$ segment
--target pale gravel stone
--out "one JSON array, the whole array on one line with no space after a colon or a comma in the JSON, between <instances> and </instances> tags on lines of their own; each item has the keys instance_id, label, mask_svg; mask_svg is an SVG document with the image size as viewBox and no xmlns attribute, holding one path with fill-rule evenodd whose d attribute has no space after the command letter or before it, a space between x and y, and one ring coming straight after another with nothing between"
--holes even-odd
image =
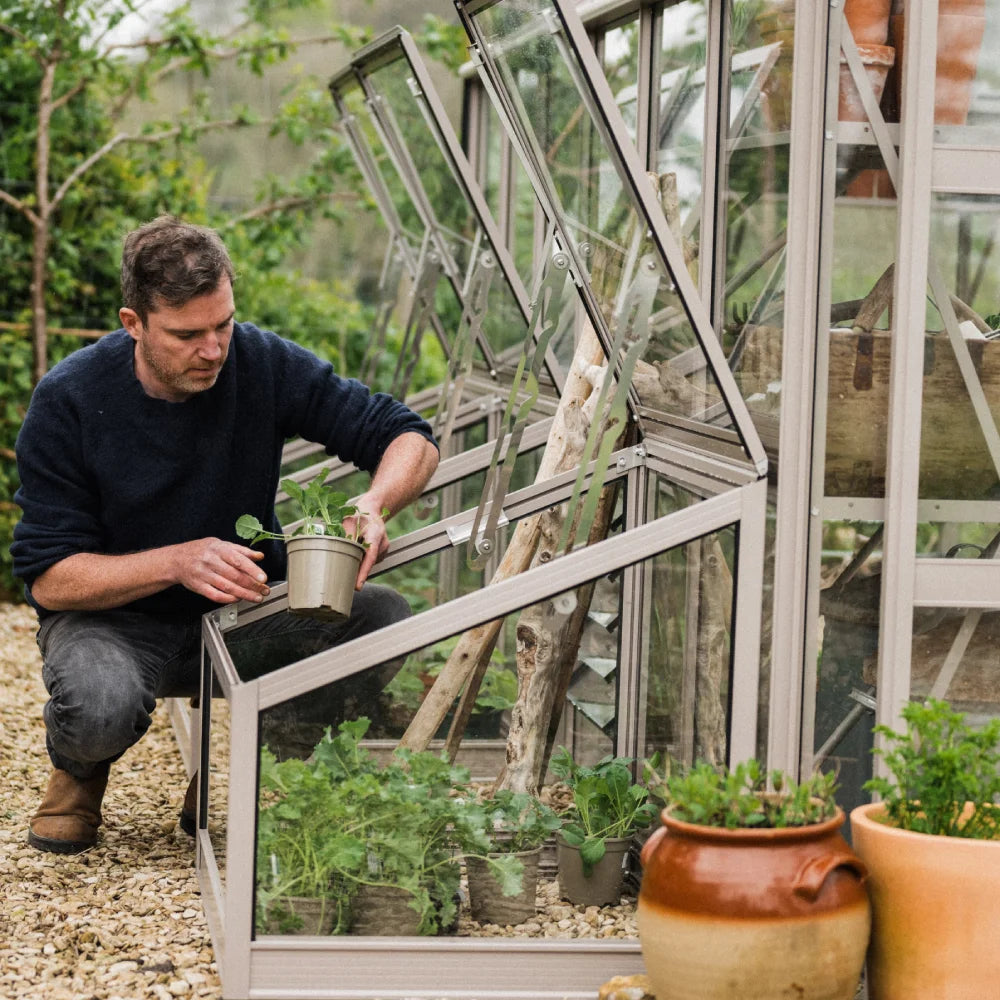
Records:
<instances>
[{"instance_id":1,"label":"pale gravel stone","mask_svg":"<svg viewBox=\"0 0 1000 1000\"><path fill-rule=\"evenodd\" d=\"M178 996L220 1000L221 988L194 869L192 843L176 826L176 817L188 782L165 710L158 710L147 736L114 766L104 806L105 825L98 846L79 855L64 857L36 851L25 844L27 820L37 806L50 772L40 711L47 695L41 682L41 665L34 639L37 622L30 607L0 604L0 725L5 751L0 757L0 780L6 793L0 817L0 909L0 998L11 1000L174 1000ZM476 924L463 908L459 922L459 935L490 937L636 937L634 900L625 898L620 906L576 908L561 900L555 879L542 879L536 900L538 914L525 924L511 928ZM546 791L557 802L561 791Z\"/></svg>"}]
</instances>

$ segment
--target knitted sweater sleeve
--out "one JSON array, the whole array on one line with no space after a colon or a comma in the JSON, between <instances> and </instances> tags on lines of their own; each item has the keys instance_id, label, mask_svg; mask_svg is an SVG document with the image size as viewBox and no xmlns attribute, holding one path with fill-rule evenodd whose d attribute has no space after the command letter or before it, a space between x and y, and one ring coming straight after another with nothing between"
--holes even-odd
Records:
<instances>
[{"instance_id":1,"label":"knitted sweater sleeve","mask_svg":"<svg viewBox=\"0 0 1000 1000\"><path fill-rule=\"evenodd\" d=\"M20 484L14 500L23 508L23 517L15 529L11 551L15 573L29 585L46 569L68 556L81 551L100 551L104 541L98 507L101 499L83 460L80 422L71 397L64 392L58 379L47 379L36 387L29 410L19 434L16 448Z\"/></svg>"},{"instance_id":2,"label":"knitted sweater sleeve","mask_svg":"<svg viewBox=\"0 0 1000 1000\"><path fill-rule=\"evenodd\" d=\"M331 365L290 341L275 337L277 343L272 346L276 365L277 411L283 434L287 438L298 436L323 444L329 453L370 473L374 472L390 443L402 433L415 432L435 444L431 427L425 420L403 403L384 393L373 393L360 381L339 376Z\"/></svg>"}]
</instances>

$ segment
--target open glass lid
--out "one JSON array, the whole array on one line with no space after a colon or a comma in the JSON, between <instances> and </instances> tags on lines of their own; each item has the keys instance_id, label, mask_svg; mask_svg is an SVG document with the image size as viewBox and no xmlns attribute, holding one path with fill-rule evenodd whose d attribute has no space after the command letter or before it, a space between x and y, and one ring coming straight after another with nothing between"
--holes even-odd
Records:
<instances>
[{"instance_id":1,"label":"open glass lid","mask_svg":"<svg viewBox=\"0 0 1000 1000\"><path fill-rule=\"evenodd\" d=\"M584 27L571 4L562 0L455 0L484 83L520 155L563 253L567 254L587 315L613 364L619 384L629 387L633 414L642 420L644 433L709 450L725 460L750 465L761 476L767 470L764 452L679 246L682 223L667 192L677 190L669 173L658 176L645 171Z\"/></svg>"},{"instance_id":2,"label":"open glass lid","mask_svg":"<svg viewBox=\"0 0 1000 1000\"><path fill-rule=\"evenodd\" d=\"M381 279L387 298L406 298L397 291L401 273L411 302L409 326L435 327L450 361L439 412L448 410L448 401L459 399L467 377L474 371L502 384L511 381L505 374L515 370L528 334L529 304L525 289L410 34L397 27L353 55L350 65L333 77L330 88L343 130L393 239ZM397 367L414 362L419 355L419 334L408 331ZM556 391L564 381L553 352L547 352L543 380ZM422 301L427 313L421 324L413 320L413 309ZM391 390L398 395L407 387L394 382Z\"/></svg>"}]
</instances>

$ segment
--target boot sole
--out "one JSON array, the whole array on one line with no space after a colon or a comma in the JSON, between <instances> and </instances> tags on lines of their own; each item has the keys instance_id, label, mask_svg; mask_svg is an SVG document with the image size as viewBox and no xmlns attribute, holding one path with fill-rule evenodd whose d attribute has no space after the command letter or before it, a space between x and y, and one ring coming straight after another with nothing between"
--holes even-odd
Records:
<instances>
[{"instance_id":1,"label":"boot sole","mask_svg":"<svg viewBox=\"0 0 1000 1000\"><path fill-rule=\"evenodd\" d=\"M29 829L27 840L29 846L41 851L64 855L80 853L96 845L96 838L92 841L69 841L42 837L35 834Z\"/></svg>"}]
</instances>

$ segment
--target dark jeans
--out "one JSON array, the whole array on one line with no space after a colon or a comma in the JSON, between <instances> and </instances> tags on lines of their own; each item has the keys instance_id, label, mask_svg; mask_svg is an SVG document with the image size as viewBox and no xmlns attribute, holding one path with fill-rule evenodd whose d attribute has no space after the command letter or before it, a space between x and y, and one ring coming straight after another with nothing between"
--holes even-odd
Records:
<instances>
[{"instance_id":1,"label":"dark jeans","mask_svg":"<svg viewBox=\"0 0 1000 1000\"><path fill-rule=\"evenodd\" d=\"M53 765L81 779L88 779L135 744L147 730L158 698L200 694L201 619L165 618L131 611L113 610L102 612L59 612L43 618L37 639L43 658L43 680L50 697L43 711L48 752ZM350 619L336 623L279 613L226 633L226 643L241 679L249 680L405 618L411 612L404 598L388 588L367 583L355 596ZM377 731L383 688L402 664L396 660L278 706L262 715L262 738L280 756L305 756L328 725L335 728L343 719L366 715L373 719Z\"/></svg>"}]
</instances>

